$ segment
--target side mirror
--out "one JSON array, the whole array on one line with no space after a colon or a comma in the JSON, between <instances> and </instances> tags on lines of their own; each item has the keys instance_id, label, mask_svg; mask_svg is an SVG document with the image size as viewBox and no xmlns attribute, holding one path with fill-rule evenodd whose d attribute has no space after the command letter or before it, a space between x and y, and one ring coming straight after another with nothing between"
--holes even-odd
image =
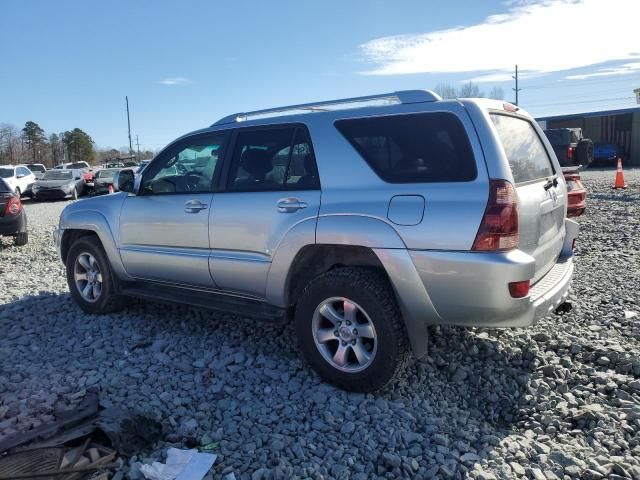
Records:
<instances>
[{"instance_id":1,"label":"side mirror","mask_svg":"<svg viewBox=\"0 0 640 480\"><path fill-rule=\"evenodd\" d=\"M81 180L81 177L77 176L79 177L75 177L75 180Z\"/></svg>"},{"instance_id":2,"label":"side mirror","mask_svg":"<svg viewBox=\"0 0 640 480\"><path fill-rule=\"evenodd\" d=\"M126 192L131 193L135 193L135 178L134 174L132 170L121 170L116 172L114 176L113 183L116 189L117 190Z\"/></svg>"}]
</instances>

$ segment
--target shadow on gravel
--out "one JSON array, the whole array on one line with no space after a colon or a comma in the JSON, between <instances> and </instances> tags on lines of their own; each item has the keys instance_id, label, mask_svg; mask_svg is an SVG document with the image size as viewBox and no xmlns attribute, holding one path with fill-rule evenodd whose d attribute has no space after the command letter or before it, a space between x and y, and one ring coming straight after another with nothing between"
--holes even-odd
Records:
<instances>
[{"instance_id":1,"label":"shadow on gravel","mask_svg":"<svg viewBox=\"0 0 640 480\"><path fill-rule=\"evenodd\" d=\"M504 350L495 339L500 332L430 327L430 353L405 371L402 378L380 392L368 395L344 392L321 382L301 358L292 326L239 318L175 305L132 302L128 310L105 316L84 315L67 294L41 293L0 306L0 354L18 375L0 387L0 404L12 395L32 399L26 404L40 409L38 397L43 390L63 397L94 385L100 388L102 405L146 410L162 422L170 440L180 443L189 438L218 442L223 465L234 467L236 474L260 469L284 469L285 477L304 473L297 470L303 462L329 478L344 478L339 473L357 463L368 473L398 477L449 475L466 476L475 463L489 456L494 447L512 430L523 404L536 354L523 349ZM19 407L9 405L9 414Z\"/></svg>"}]
</instances>

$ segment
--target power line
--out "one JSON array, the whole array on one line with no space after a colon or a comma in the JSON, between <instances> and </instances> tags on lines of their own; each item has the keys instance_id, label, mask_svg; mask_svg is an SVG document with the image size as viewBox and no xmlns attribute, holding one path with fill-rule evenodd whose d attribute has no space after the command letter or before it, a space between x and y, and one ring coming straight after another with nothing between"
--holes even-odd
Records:
<instances>
[{"instance_id":1,"label":"power line","mask_svg":"<svg viewBox=\"0 0 640 480\"><path fill-rule=\"evenodd\" d=\"M590 85L591 84L606 83L610 84L612 83L629 82L638 81L637 77L631 77L614 79L608 78L603 78L579 80L565 80L557 81L551 84L542 84L526 85L526 89L544 89L551 88L574 87L578 87L586 84Z\"/></svg>"},{"instance_id":2,"label":"power line","mask_svg":"<svg viewBox=\"0 0 640 480\"><path fill-rule=\"evenodd\" d=\"M589 100L583 101L563 102L559 102L538 104L527 105L527 108L535 108L543 106L571 105L595 103L609 102L627 100L632 100L636 97L617 97L615 98L609 98Z\"/></svg>"}]
</instances>

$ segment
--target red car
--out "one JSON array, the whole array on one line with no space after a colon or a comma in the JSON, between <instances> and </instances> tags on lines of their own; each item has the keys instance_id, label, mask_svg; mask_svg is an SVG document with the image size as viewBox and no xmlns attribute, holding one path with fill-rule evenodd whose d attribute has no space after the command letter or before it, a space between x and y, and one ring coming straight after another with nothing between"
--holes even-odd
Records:
<instances>
[{"instance_id":1,"label":"red car","mask_svg":"<svg viewBox=\"0 0 640 480\"><path fill-rule=\"evenodd\" d=\"M563 167L562 169L567 186L568 197L567 208L567 217L578 217L584 213L586 206L586 189L581 180L579 171L580 167Z\"/></svg>"}]
</instances>

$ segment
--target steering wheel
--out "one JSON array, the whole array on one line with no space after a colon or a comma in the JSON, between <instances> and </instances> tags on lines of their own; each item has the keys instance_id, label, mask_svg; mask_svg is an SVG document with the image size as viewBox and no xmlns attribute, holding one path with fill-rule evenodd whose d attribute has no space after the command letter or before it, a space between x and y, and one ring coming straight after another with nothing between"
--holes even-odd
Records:
<instances>
[{"instance_id":1,"label":"steering wheel","mask_svg":"<svg viewBox=\"0 0 640 480\"><path fill-rule=\"evenodd\" d=\"M196 171L192 171L184 175L184 183L187 191L196 191L201 190L204 188L208 188L210 183L206 177L202 174Z\"/></svg>"}]
</instances>

